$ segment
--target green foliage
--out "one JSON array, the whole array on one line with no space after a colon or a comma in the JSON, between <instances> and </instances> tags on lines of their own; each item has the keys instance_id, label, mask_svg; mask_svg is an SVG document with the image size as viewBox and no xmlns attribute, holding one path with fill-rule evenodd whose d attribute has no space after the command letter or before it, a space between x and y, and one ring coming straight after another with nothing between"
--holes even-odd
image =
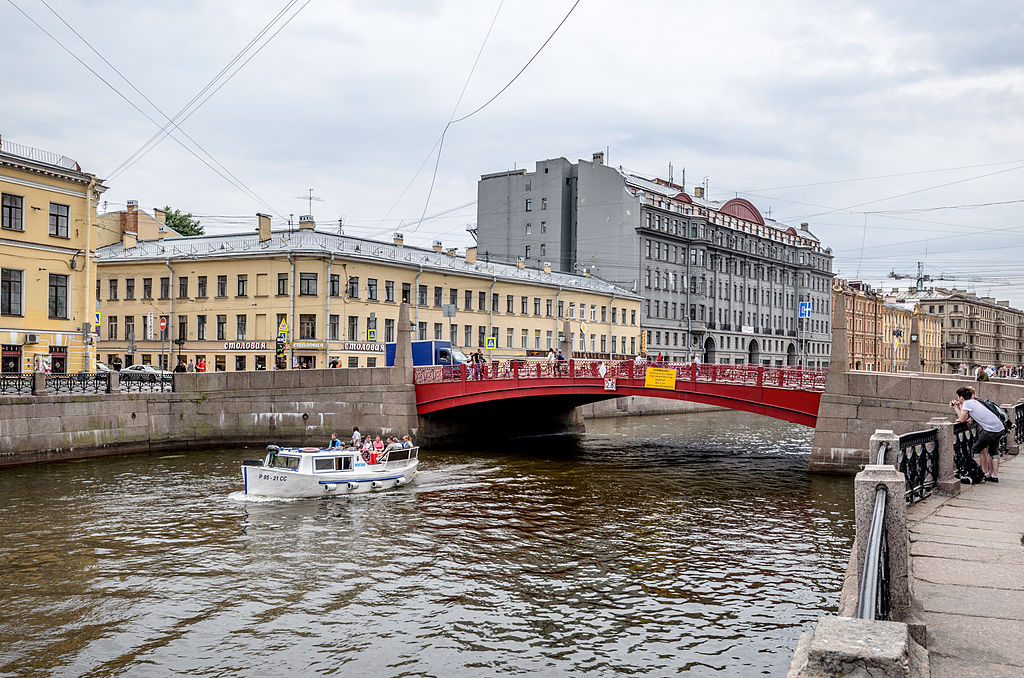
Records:
<instances>
[{"instance_id":1,"label":"green foliage","mask_svg":"<svg viewBox=\"0 0 1024 678\"><path fill-rule=\"evenodd\" d=\"M200 224L199 220L193 219L191 213L183 213L179 210L173 209L169 206L165 206L164 210L166 214L166 225L178 233L184 236L203 235L205 230Z\"/></svg>"}]
</instances>

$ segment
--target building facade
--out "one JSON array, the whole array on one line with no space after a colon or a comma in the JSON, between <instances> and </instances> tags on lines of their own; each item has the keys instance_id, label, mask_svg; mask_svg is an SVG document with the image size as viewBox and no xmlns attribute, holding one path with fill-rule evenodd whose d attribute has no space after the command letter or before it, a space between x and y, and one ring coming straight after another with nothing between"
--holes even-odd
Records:
<instances>
[{"instance_id":1,"label":"building facade","mask_svg":"<svg viewBox=\"0 0 1024 678\"><path fill-rule=\"evenodd\" d=\"M106 187L93 175L82 171L77 162L64 156L0 139L0 322L3 373L18 373L41 369L59 373L77 372L96 369L94 339L95 305L90 293L96 276L94 252L97 247L96 202Z\"/></svg>"},{"instance_id":2,"label":"building facade","mask_svg":"<svg viewBox=\"0 0 1024 678\"><path fill-rule=\"evenodd\" d=\"M172 367L179 362L205 362L209 371L263 370L278 367L384 366L386 342L395 341L399 303L408 301L414 339L446 340L467 352L481 349L488 359L544 355L548 347L559 348L563 335L572 342L575 356L625 358L639 350L642 298L594 277L478 261L473 247L459 257L454 249L407 247L398 234L391 244L315 230L312 218L303 217L297 232L270 232L269 218L260 216L258 233L236 235L207 235L155 241L138 240L128 231L121 243L103 248L98 254L100 280L97 295L104 317L100 347L103 358L121 357L125 364L142 363ZM279 334L283 335L282 352L276 344Z\"/></svg>"},{"instance_id":3,"label":"building facade","mask_svg":"<svg viewBox=\"0 0 1024 678\"><path fill-rule=\"evenodd\" d=\"M506 262L522 261L528 267L551 265L563 271L589 271L642 296L645 349L650 354L661 353L673 360L827 367L830 355L832 255L803 223L799 230L764 218L753 204L740 198L722 202L706 200L699 186L691 196L682 186L662 179L649 179L604 165L603 154L595 154L592 162L581 160L574 164L563 158L538 161L534 172L520 170L483 175L478 184L477 244L484 259Z\"/></svg>"}]
</instances>

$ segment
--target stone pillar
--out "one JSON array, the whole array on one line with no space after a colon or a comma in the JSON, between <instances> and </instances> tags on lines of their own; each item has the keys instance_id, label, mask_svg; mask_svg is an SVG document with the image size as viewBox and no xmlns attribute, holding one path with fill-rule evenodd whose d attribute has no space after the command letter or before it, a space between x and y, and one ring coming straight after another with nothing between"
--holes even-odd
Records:
<instances>
[{"instance_id":1,"label":"stone pillar","mask_svg":"<svg viewBox=\"0 0 1024 678\"><path fill-rule=\"evenodd\" d=\"M869 465L855 477L855 520L856 524L855 561L858 580L863 570L875 501L876 489L883 485L888 493L884 523L888 540L891 619L896 620L908 620L911 616L911 598L909 572L909 543L906 519L906 482L903 474L890 465Z\"/></svg>"},{"instance_id":2,"label":"stone pillar","mask_svg":"<svg viewBox=\"0 0 1024 678\"><path fill-rule=\"evenodd\" d=\"M39 370L32 372L32 394L35 396L44 396L48 394L46 387L46 372Z\"/></svg>"},{"instance_id":3,"label":"stone pillar","mask_svg":"<svg viewBox=\"0 0 1024 678\"><path fill-rule=\"evenodd\" d=\"M107 393L120 393L119 382L119 372L112 370L108 373L108 382Z\"/></svg>"},{"instance_id":4,"label":"stone pillar","mask_svg":"<svg viewBox=\"0 0 1024 678\"><path fill-rule=\"evenodd\" d=\"M813 630L802 635L795 651L787 678L821 678L825 676L876 676L888 678L919 678L930 674L928 652L914 639L908 625L896 622L875 621L833 616L822 616Z\"/></svg>"},{"instance_id":5,"label":"stone pillar","mask_svg":"<svg viewBox=\"0 0 1024 678\"><path fill-rule=\"evenodd\" d=\"M411 349L412 329L409 318L409 306L407 302L401 302L399 309L399 314L397 324L396 349L394 367L402 375L401 381L407 384L413 384L413 362Z\"/></svg>"},{"instance_id":6,"label":"stone pillar","mask_svg":"<svg viewBox=\"0 0 1024 678\"><path fill-rule=\"evenodd\" d=\"M564 338L559 344L559 349L563 354L567 360L571 359L572 355L571 326L570 321L566 318L563 324L563 328L561 334Z\"/></svg>"},{"instance_id":7,"label":"stone pillar","mask_svg":"<svg viewBox=\"0 0 1024 678\"><path fill-rule=\"evenodd\" d=\"M1019 445L1016 440L1015 429L1008 432L1006 439L1007 454L1015 456L1019 454ZM1015 405L1009 404L1003 404L999 406L1002 407L1009 417L1011 421L1016 424L1015 417Z\"/></svg>"},{"instance_id":8,"label":"stone pillar","mask_svg":"<svg viewBox=\"0 0 1024 678\"><path fill-rule=\"evenodd\" d=\"M826 380L826 393L837 395L845 395L849 393L849 380L848 376L849 364L849 352L846 311L846 296L842 293L833 294L832 336L829 368Z\"/></svg>"},{"instance_id":9,"label":"stone pillar","mask_svg":"<svg viewBox=\"0 0 1024 678\"><path fill-rule=\"evenodd\" d=\"M877 459L878 451L882 443L887 443L888 447L886 455L882 463L887 465L898 466L899 452L899 437L891 430L878 429L871 437L869 441L869 453L867 463L869 465L879 463Z\"/></svg>"},{"instance_id":10,"label":"stone pillar","mask_svg":"<svg viewBox=\"0 0 1024 678\"><path fill-rule=\"evenodd\" d=\"M938 467L938 482L937 487L940 494L948 496L957 496L960 492L960 482L955 476L954 448L955 440L953 431L954 423L943 417L935 417L929 420L929 425L938 429L937 435L939 460Z\"/></svg>"}]
</instances>

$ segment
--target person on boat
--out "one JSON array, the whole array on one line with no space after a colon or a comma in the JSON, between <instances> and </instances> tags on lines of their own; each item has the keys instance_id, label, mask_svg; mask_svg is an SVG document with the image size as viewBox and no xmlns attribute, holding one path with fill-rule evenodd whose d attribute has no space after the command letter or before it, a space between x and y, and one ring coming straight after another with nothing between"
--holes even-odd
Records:
<instances>
[{"instance_id":1,"label":"person on boat","mask_svg":"<svg viewBox=\"0 0 1024 678\"><path fill-rule=\"evenodd\" d=\"M373 442L373 450L379 453L383 451L385 445L381 437L377 435Z\"/></svg>"},{"instance_id":2,"label":"person on boat","mask_svg":"<svg viewBox=\"0 0 1024 678\"><path fill-rule=\"evenodd\" d=\"M414 446L410 436L408 435L403 436L402 445L406 448L410 448Z\"/></svg>"},{"instance_id":3,"label":"person on boat","mask_svg":"<svg viewBox=\"0 0 1024 678\"><path fill-rule=\"evenodd\" d=\"M329 442L328 449L341 448L343 443L337 437L337 433L332 433L331 438Z\"/></svg>"},{"instance_id":4,"label":"person on boat","mask_svg":"<svg viewBox=\"0 0 1024 678\"><path fill-rule=\"evenodd\" d=\"M353 427L353 432L351 438L351 442L353 447L359 448L360 446L361 436L358 427Z\"/></svg>"},{"instance_id":5,"label":"person on boat","mask_svg":"<svg viewBox=\"0 0 1024 678\"><path fill-rule=\"evenodd\" d=\"M389 437L387 441L387 445L384 449L385 454L394 450L403 448L404 446L397 437Z\"/></svg>"}]
</instances>

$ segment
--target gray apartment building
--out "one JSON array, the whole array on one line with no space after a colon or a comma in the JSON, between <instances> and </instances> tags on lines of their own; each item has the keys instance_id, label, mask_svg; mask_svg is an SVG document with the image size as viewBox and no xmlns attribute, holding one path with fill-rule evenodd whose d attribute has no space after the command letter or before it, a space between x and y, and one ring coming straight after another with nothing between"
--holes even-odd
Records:
<instances>
[{"instance_id":1,"label":"gray apartment building","mask_svg":"<svg viewBox=\"0 0 1024 678\"><path fill-rule=\"evenodd\" d=\"M797 228L766 219L751 202L738 198L723 202L707 200L699 186L689 195L682 186L660 178L645 178L605 164L603 154L595 153L591 162L580 160L575 164L563 158L538 161L532 173L524 169L483 175L478 184L477 240L480 256L502 262L524 261L526 266L539 268L547 264L561 271L585 272L644 296L643 323L648 355L664 354L671 360L742 364L828 366L830 352L832 255L803 223Z\"/></svg>"}]
</instances>

